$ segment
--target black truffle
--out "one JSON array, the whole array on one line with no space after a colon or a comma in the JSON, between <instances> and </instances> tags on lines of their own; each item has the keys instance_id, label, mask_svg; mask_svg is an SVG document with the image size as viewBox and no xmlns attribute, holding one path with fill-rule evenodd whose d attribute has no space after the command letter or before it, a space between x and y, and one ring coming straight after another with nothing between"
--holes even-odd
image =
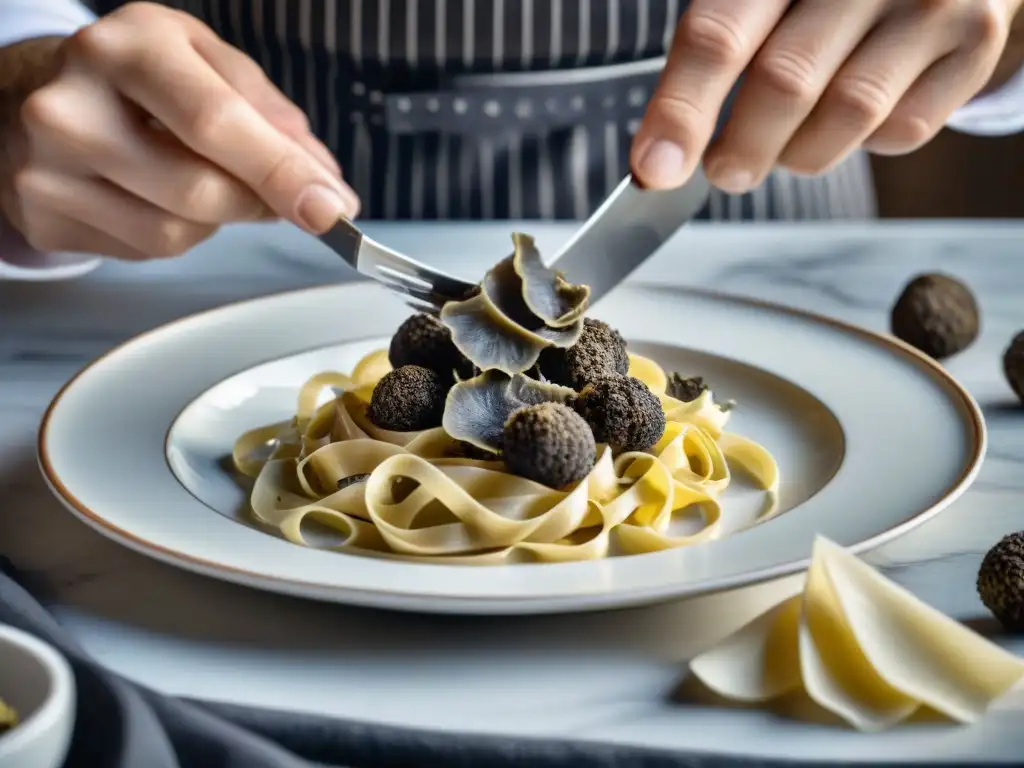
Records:
<instances>
[{"instance_id":1,"label":"black truffle","mask_svg":"<svg viewBox=\"0 0 1024 768\"><path fill-rule=\"evenodd\" d=\"M627 374L629 366L625 340L618 332L600 320L585 318L583 322L583 330L579 339L573 346L567 349L548 347L541 353L538 363L541 374L549 381L578 391L599 378L609 374Z\"/></svg>"},{"instance_id":2,"label":"black truffle","mask_svg":"<svg viewBox=\"0 0 1024 768\"><path fill-rule=\"evenodd\" d=\"M597 441L608 444L615 451L644 451L654 445L664 433L666 420L660 401L643 382L633 377L614 374L602 378L586 386L573 402L574 408L589 424Z\"/></svg>"},{"instance_id":3,"label":"black truffle","mask_svg":"<svg viewBox=\"0 0 1024 768\"><path fill-rule=\"evenodd\" d=\"M453 370L463 379L472 377L474 370L472 363L457 349L453 342L450 330L435 316L424 314L417 314L408 318L401 324L392 338L389 348L389 360L394 368L410 365L416 365L433 370L447 379L451 379Z\"/></svg>"},{"instance_id":4,"label":"black truffle","mask_svg":"<svg viewBox=\"0 0 1024 768\"><path fill-rule=\"evenodd\" d=\"M691 402L697 399L708 387L704 382L702 377L684 377L677 373L673 372L669 378L666 391L669 396L683 402Z\"/></svg>"},{"instance_id":5,"label":"black truffle","mask_svg":"<svg viewBox=\"0 0 1024 768\"><path fill-rule=\"evenodd\" d=\"M977 591L983 603L1006 629L1013 631L1024 631L1024 531L1007 535L986 554L980 567L977 580Z\"/></svg>"},{"instance_id":6,"label":"black truffle","mask_svg":"<svg viewBox=\"0 0 1024 768\"><path fill-rule=\"evenodd\" d=\"M1015 336L1003 354L1003 365L1005 377L1014 392L1020 400L1024 403L1024 330Z\"/></svg>"},{"instance_id":7,"label":"black truffle","mask_svg":"<svg viewBox=\"0 0 1024 768\"><path fill-rule=\"evenodd\" d=\"M497 461L502 458L499 454L486 450L466 441L457 440L454 445L451 454L454 458L463 458L472 460L493 461Z\"/></svg>"},{"instance_id":8,"label":"black truffle","mask_svg":"<svg viewBox=\"0 0 1024 768\"><path fill-rule=\"evenodd\" d=\"M441 426L449 383L437 372L421 366L407 365L393 370L380 379L373 391L368 412L369 420L380 429L406 432L422 430Z\"/></svg>"},{"instance_id":9,"label":"black truffle","mask_svg":"<svg viewBox=\"0 0 1024 768\"><path fill-rule=\"evenodd\" d=\"M514 412L505 424L502 444L505 463L508 469L515 474L556 489L564 487L585 478L595 463L596 445L594 435L584 419L567 406L549 402L522 408Z\"/></svg>"},{"instance_id":10,"label":"black truffle","mask_svg":"<svg viewBox=\"0 0 1024 768\"><path fill-rule=\"evenodd\" d=\"M891 314L891 329L893 334L936 360L946 358L967 348L977 338L980 323L977 303L969 289L955 278L942 274L926 274L917 277L908 283L894 305Z\"/></svg>"}]
</instances>

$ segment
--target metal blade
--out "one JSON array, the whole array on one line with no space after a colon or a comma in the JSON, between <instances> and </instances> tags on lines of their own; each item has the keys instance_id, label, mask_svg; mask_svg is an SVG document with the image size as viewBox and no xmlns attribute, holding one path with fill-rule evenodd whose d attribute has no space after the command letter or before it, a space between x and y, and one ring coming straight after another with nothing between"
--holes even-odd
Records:
<instances>
[{"instance_id":1,"label":"metal blade","mask_svg":"<svg viewBox=\"0 0 1024 768\"><path fill-rule=\"evenodd\" d=\"M589 285L591 292L590 303L594 303L615 287L654 253L684 224L700 212L709 197L710 185L699 167L689 181L678 189L663 191L642 189L634 183L632 176L628 176L553 259L550 266L564 273L568 281Z\"/></svg>"}]
</instances>

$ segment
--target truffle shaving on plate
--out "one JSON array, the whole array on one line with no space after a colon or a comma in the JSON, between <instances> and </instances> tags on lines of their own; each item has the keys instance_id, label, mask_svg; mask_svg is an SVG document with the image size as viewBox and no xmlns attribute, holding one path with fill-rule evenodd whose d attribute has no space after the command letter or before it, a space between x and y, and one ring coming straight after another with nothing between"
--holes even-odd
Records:
<instances>
[{"instance_id":1,"label":"truffle shaving on plate","mask_svg":"<svg viewBox=\"0 0 1024 768\"><path fill-rule=\"evenodd\" d=\"M724 429L730 414L715 401L711 390L701 379L666 373L655 361L629 353L622 335L602 321L585 316L590 292L545 266L530 236L515 234L513 254L490 269L471 298L445 305L439 318L417 314L400 325L388 348L366 355L349 375L330 372L315 375L300 388L296 413L291 420L254 429L237 440L232 457L239 472L255 479L250 501L255 517L297 544L404 559L467 564L577 561L686 546L720 536L721 498L735 470L741 470L766 492L761 521L775 514L779 477L775 460L762 446ZM334 531L338 539L327 544L310 541L307 525L313 521ZM700 529L679 535L669 527L682 516L701 519Z\"/></svg>"}]
</instances>

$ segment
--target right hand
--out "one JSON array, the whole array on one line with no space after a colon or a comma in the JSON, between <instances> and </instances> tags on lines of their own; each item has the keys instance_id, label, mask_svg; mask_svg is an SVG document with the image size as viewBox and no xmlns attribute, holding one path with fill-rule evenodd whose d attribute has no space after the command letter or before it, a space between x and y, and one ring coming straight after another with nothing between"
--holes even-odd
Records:
<instances>
[{"instance_id":1,"label":"right hand","mask_svg":"<svg viewBox=\"0 0 1024 768\"><path fill-rule=\"evenodd\" d=\"M340 215L356 216L360 203L328 151L310 132L307 117L276 88L252 60L217 37L208 27L185 13L146 3L132 3L61 42L59 74L25 98L13 136L14 166L1 193L4 213L35 250L96 253L131 260L176 256L211 235L223 223L281 216L316 234L327 230Z\"/></svg>"}]
</instances>

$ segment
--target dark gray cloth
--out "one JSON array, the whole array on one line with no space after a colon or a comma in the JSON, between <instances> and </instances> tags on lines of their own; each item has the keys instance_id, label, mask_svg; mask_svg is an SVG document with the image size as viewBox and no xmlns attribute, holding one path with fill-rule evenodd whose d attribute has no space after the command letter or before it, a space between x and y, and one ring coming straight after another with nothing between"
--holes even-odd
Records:
<instances>
[{"instance_id":1,"label":"dark gray cloth","mask_svg":"<svg viewBox=\"0 0 1024 768\"><path fill-rule=\"evenodd\" d=\"M498 768L525 766L532 768L717 768L721 766L744 766L751 768L798 765L787 761L676 753L642 748L594 745L564 741L434 733L314 716L167 697L129 681L103 667L89 655L28 590L8 561L0 557L0 622L28 632L56 647L71 662L77 685L77 718L72 746L65 768L312 768L325 766L355 768Z\"/></svg>"}]
</instances>

